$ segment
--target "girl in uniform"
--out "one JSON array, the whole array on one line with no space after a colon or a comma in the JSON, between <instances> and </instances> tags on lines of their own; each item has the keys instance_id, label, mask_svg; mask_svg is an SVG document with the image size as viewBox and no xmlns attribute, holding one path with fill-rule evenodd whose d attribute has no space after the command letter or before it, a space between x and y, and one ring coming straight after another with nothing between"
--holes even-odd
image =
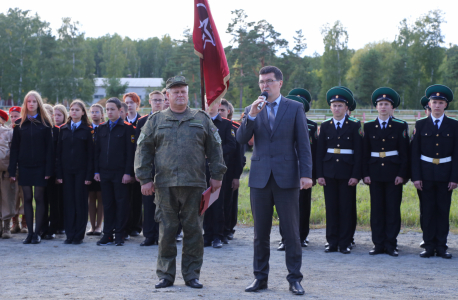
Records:
<instances>
[{"instance_id":1,"label":"girl in uniform","mask_svg":"<svg viewBox=\"0 0 458 300\"><path fill-rule=\"evenodd\" d=\"M9 174L16 174L16 168L19 168L19 184L22 188L24 197L24 208L26 220L28 228L28 237L22 242L25 244L37 244L41 242L40 232L46 216L46 209L44 195L45 188L48 180L53 173L54 161L52 137L52 122L44 108L42 99L38 92L34 91L30 91L25 97L22 107L20 119L16 120L13 131L13 137L10 156L10 162L8 170ZM35 214L36 222L35 230L33 227L34 213L32 202L35 197L36 210ZM10 177L11 182L15 182L17 177Z\"/></svg>"}]
</instances>

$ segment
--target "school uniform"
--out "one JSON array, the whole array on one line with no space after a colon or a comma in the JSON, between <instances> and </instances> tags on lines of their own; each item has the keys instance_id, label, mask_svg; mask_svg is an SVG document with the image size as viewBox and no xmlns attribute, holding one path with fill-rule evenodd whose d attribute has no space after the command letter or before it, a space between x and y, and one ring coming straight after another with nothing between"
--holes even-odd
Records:
<instances>
[{"instance_id":1,"label":"school uniform","mask_svg":"<svg viewBox=\"0 0 458 300\"><path fill-rule=\"evenodd\" d=\"M100 192L101 190L100 182L93 180L92 180L90 185L88 187L88 191L91 192ZM94 145L95 143L96 136L97 132L97 129L99 125L92 123L92 128L94 132L92 138Z\"/></svg>"}]
</instances>

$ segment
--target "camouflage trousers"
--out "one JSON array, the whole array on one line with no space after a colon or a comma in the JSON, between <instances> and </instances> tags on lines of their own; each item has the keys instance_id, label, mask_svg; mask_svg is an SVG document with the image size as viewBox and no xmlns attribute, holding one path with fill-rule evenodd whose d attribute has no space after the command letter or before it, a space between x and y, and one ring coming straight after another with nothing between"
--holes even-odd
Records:
<instances>
[{"instance_id":1,"label":"camouflage trousers","mask_svg":"<svg viewBox=\"0 0 458 300\"><path fill-rule=\"evenodd\" d=\"M176 258L177 254L176 239L177 230L180 222L180 220L183 228L182 254L181 269L182 275L185 282L194 279L199 279L201 267L202 267L204 250L202 230L203 224L203 216L199 216L199 211L201 198L204 188L196 187L165 187L161 188L156 188L156 196L155 200L156 206L155 220L159 223L159 246L156 272L159 279L166 279L174 282L176 275Z\"/></svg>"}]
</instances>

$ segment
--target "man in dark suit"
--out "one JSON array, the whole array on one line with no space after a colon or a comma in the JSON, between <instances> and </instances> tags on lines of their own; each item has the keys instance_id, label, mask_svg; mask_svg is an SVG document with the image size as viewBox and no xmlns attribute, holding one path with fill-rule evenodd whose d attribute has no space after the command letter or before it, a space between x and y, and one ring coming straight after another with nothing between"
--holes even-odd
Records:
<instances>
[{"instance_id":1,"label":"man in dark suit","mask_svg":"<svg viewBox=\"0 0 458 300\"><path fill-rule=\"evenodd\" d=\"M425 251L420 253L420 257L428 258L434 255L449 259L453 256L447 252L447 238L449 230L449 220L452 192L457 187L458 179L458 120L445 116L444 111L453 99L453 93L448 87L441 85L434 85L427 88L425 96L429 98L429 106L431 110L430 116L417 120L412 143L412 180L416 188L421 191L421 218Z\"/></svg>"},{"instance_id":2,"label":"man in dark suit","mask_svg":"<svg viewBox=\"0 0 458 300\"><path fill-rule=\"evenodd\" d=\"M327 100L333 114L333 118L328 119L321 124L316 157L316 175L318 179L318 183L324 187L326 210L326 237L328 244L324 252L337 252L339 247L341 253L349 255L354 229L354 203L357 184L361 178L362 133L360 121L346 115L346 109L353 104L353 96L347 89L340 87L333 87L327 93Z\"/></svg>"},{"instance_id":3,"label":"man in dark suit","mask_svg":"<svg viewBox=\"0 0 458 300\"><path fill-rule=\"evenodd\" d=\"M252 292L267 288L267 284L269 269L270 243L273 209L274 204L282 223L283 233L286 249L286 262L288 273L287 279L290 285L290 289L294 294L303 295L304 291L300 283L303 277L300 271L302 260L302 253L299 232L299 189L307 189L312 187L312 162L307 124L303 104L284 98L280 93L283 82L282 72L276 67L268 66L262 68L259 73L259 84L261 91L269 93L266 100L262 95L251 105L246 108L241 125L236 134L237 140L240 144L247 144L254 134L254 144L249 182L251 204L254 222L254 259L253 263L255 279L251 285L247 287L245 291ZM257 106L262 103L262 107Z\"/></svg>"},{"instance_id":4,"label":"man in dark suit","mask_svg":"<svg viewBox=\"0 0 458 300\"><path fill-rule=\"evenodd\" d=\"M409 162L409 140L408 131L404 121L389 117L391 110L399 105L400 97L393 89L383 87L376 90L372 95L372 102L379 114L376 119L365 122L364 126L363 149L363 171L364 183L369 185L371 200L371 220L372 240L375 247L368 253L372 255L387 253L391 256L398 256L396 249L397 239L401 226L401 207L403 183L407 177Z\"/></svg>"}]
</instances>

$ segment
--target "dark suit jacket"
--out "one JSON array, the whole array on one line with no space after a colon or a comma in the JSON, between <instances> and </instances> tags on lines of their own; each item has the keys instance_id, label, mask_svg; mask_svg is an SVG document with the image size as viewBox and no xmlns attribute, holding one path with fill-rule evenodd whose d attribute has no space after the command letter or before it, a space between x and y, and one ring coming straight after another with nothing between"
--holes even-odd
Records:
<instances>
[{"instance_id":1,"label":"dark suit jacket","mask_svg":"<svg viewBox=\"0 0 458 300\"><path fill-rule=\"evenodd\" d=\"M458 121L454 119L444 116L443 122L437 132L431 117L425 117L416 121L414 135L412 143L412 181L423 180L446 182L458 182ZM421 154L431 158L443 158L451 156L453 161L436 165L432 163L420 160Z\"/></svg>"},{"instance_id":2,"label":"dark suit jacket","mask_svg":"<svg viewBox=\"0 0 458 300\"><path fill-rule=\"evenodd\" d=\"M255 120L247 119L251 106L246 107L241 124L236 134L237 141L241 144L247 144L254 134L254 140L253 153L251 159L251 168L249 178L249 186L255 188L263 188L266 186L271 174L280 188L300 188L300 178L305 177L312 178L312 158L311 154L308 129L304 109L301 103L288 99L282 96L275 119L276 120L272 131L268 122L267 109L265 108L258 114Z\"/></svg>"},{"instance_id":3,"label":"dark suit jacket","mask_svg":"<svg viewBox=\"0 0 458 300\"><path fill-rule=\"evenodd\" d=\"M320 133L318 139L318 143L316 159L317 165L317 178L325 177L339 179L348 179L352 178L361 179L362 165L362 134L360 121L356 119L346 116L339 134L337 132L332 118L325 121L321 124ZM327 148L350 149L354 150L354 154L341 154L327 153Z\"/></svg>"},{"instance_id":4,"label":"dark suit jacket","mask_svg":"<svg viewBox=\"0 0 458 300\"><path fill-rule=\"evenodd\" d=\"M308 119L307 120L307 121L309 136L311 150L312 156L313 165L312 172L312 178L314 179L318 178L316 176L316 154L318 138L317 130L318 128L317 123Z\"/></svg>"},{"instance_id":5,"label":"dark suit jacket","mask_svg":"<svg viewBox=\"0 0 458 300\"><path fill-rule=\"evenodd\" d=\"M363 153L363 177L370 176L372 181L393 182L397 176L401 177L405 180L408 176L409 158L410 160L409 149L409 141L408 130L404 122L396 119L389 119L386 130L382 130L378 118L374 120L368 121L364 124ZM399 154L395 156L390 156L383 158L371 156L371 152L388 152L397 150Z\"/></svg>"}]
</instances>

